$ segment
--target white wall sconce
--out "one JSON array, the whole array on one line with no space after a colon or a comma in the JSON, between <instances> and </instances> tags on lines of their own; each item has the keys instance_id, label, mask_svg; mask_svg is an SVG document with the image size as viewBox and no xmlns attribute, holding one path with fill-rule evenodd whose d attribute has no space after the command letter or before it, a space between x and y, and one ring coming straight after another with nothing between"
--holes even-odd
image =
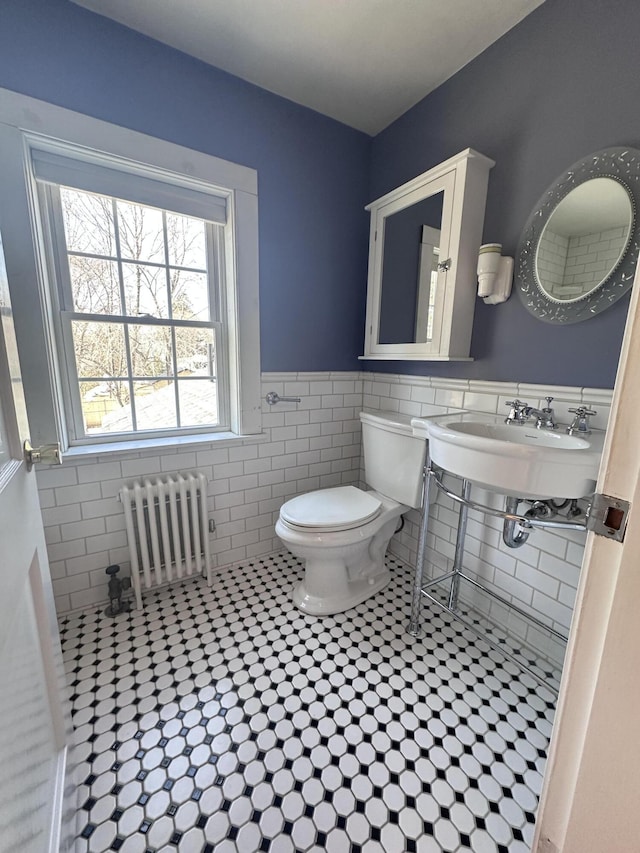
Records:
<instances>
[{"instance_id":1,"label":"white wall sconce","mask_svg":"<svg viewBox=\"0 0 640 853\"><path fill-rule=\"evenodd\" d=\"M478 277L478 296L482 298L486 304L497 304L505 301L509 298L512 287L514 260L510 257L501 257L502 245L495 243L493 244L485 244L480 247L479 252L477 271Z\"/></svg>"}]
</instances>

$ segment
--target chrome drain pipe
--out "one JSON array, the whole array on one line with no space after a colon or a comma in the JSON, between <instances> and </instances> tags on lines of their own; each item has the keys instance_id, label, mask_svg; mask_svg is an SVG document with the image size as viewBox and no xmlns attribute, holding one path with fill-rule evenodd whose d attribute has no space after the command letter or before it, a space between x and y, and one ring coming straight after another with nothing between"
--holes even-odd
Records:
<instances>
[{"instance_id":1,"label":"chrome drain pipe","mask_svg":"<svg viewBox=\"0 0 640 853\"><path fill-rule=\"evenodd\" d=\"M512 518L506 518L503 525L503 542L510 548L518 548L525 544L529 537L531 531L531 527L522 522ZM531 507L524 515L525 518L539 519L547 518L556 514L547 501L542 501L538 500L533 502ZM518 506L521 501L519 498L508 496L506 499L506 514L516 516L518 515Z\"/></svg>"}]
</instances>

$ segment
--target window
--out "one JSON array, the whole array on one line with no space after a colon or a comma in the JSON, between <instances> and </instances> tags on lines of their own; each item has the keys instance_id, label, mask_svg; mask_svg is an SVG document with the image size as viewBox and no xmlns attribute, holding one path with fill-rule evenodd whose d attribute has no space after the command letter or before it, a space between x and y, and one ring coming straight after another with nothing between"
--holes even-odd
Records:
<instances>
[{"instance_id":1,"label":"window","mask_svg":"<svg viewBox=\"0 0 640 853\"><path fill-rule=\"evenodd\" d=\"M258 175L254 169L0 88L0 216L32 443L39 446L60 442L64 451L76 455L117 451L134 439L136 448L207 441L257 434L261 433L260 352L258 283ZM181 270L180 283L207 274L208 315L203 319L205 285L189 288L190 308L168 289L158 317L147 309L128 314L123 265L127 262L149 276L155 262L155 280ZM85 342L99 326L103 338L110 323L121 337L151 335L145 363L125 350L122 374L113 367L79 367L73 340L73 322L97 324L85 327ZM111 244L99 250L66 234L64 194L86 201L98 198L111 203ZM143 209L148 223L154 215L163 219L163 259L127 256L115 238L119 203L121 211ZM101 421L82 404L82 396L90 391L98 402L114 390L98 386L118 381L128 386L129 403L122 396L119 414L135 411L137 431L120 432L103 417ZM79 267L84 256L88 266L104 264L113 271L112 296L120 300L119 314L95 298L82 304ZM155 384L158 392L169 386L168 376L173 387L174 427L153 420L150 430L142 408ZM179 263L168 232L173 225L187 228L185 236L204 229L206 264L192 256ZM186 416L187 407L179 401L192 386L208 389L206 410ZM158 354L158 338L153 338L151 327L162 327L166 342ZM80 381L102 380L88 390Z\"/></svg>"},{"instance_id":2,"label":"window","mask_svg":"<svg viewBox=\"0 0 640 853\"><path fill-rule=\"evenodd\" d=\"M69 403L69 429L71 442L98 436L133 433L137 436L154 433L228 429L224 316L223 226L179 213L49 183L42 190L48 217L56 273L59 347Z\"/></svg>"},{"instance_id":3,"label":"window","mask_svg":"<svg viewBox=\"0 0 640 853\"><path fill-rule=\"evenodd\" d=\"M0 89L0 208L8 275L14 296L14 311L32 441L39 445L58 443L72 454L119 449L124 440L171 444L205 440L213 432L218 440L261 433L257 173L254 169Z\"/></svg>"}]
</instances>

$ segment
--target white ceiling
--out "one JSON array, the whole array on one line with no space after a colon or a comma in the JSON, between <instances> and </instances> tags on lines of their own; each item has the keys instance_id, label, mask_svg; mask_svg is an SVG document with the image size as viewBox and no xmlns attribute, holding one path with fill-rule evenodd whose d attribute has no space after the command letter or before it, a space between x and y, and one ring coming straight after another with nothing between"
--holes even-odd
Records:
<instances>
[{"instance_id":1,"label":"white ceiling","mask_svg":"<svg viewBox=\"0 0 640 853\"><path fill-rule=\"evenodd\" d=\"M266 89L372 135L377 133L459 70L544 1L540 0L134 0L73 0L79 4Z\"/></svg>"}]
</instances>

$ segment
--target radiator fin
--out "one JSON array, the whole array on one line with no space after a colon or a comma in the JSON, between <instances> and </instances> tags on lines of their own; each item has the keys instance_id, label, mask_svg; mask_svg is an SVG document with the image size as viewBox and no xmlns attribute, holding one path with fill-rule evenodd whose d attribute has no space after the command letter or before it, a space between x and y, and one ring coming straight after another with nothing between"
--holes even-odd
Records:
<instances>
[{"instance_id":1,"label":"radiator fin","mask_svg":"<svg viewBox=\"0 0 640 853\"><path fill-rule=\"evenodd\" d=\"M142 586L147 589L159 584L192 575L195 571L206 576L208 584L212 584L206 501L206 477L201 473L184 475L180 474L161 479L137 481L120 489L120 499L123 504L131 564L131 576L138 609L142 606Z\"/></svg>"}]
</instances>

